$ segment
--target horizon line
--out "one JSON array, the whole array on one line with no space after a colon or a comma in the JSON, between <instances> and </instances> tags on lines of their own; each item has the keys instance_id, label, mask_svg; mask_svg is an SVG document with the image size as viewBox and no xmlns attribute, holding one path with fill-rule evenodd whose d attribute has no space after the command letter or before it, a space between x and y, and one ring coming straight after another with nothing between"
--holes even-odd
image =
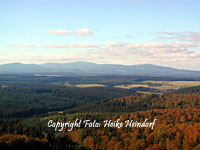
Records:
<instances>
[{"instance_id":1,"label":"horizon line","mask_svg":"<svg viewBox=\"0 0 200 150\"><path fill-rule=\"evenodd\" d=\"M8 63L0 64L0 66L10 64L18 64L16 63L21 64L29 65L33 64L31 65L36 65L51 64L49 63L56 64L62 64L75 63L79 62L82 63L80 62L84 63L88 63L100 65L115 65L130 66L145 65L151 65L161 67L171 68L181 70L196 71L200 71L200 70L199 70L183 69L175 67L167 66L157 65L149 63L145 64L134 64L130 65L120 64L104 63L98 63L86 61L73 61L69 62L55 62L39 63L30 63L16 62L12 62Z\"/></svg>"}]
</instances>

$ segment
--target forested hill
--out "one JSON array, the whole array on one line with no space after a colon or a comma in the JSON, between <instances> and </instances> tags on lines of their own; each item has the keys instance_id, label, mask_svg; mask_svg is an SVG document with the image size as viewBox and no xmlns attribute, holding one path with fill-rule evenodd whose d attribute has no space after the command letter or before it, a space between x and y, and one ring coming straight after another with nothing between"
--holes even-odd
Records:
<instances>
[{"instance_id":1,"label":"forested hill","mask_svg":"<svg viewBox=\"0 0 200 150\"><path fill-rule=\"evenodd\" d=\"M0 88L0 115L0 149L4 150L9 149L13 150L20 149L41 150L39 149L56 150L85 150L83 149L98 150L105 149L112 150L116 149L125 150L197 150L200 148L200 101L200 93L178 94L173 93L159 94L132 94L130 91L113 88L96 88L50 89L34 88L30 89L24 88ZM47 126L49 120L64 122L73 121L77 118L84 120L95 120L99 121L108 120L115 120L120 119L120 121L132 120L142 122L147 118L149 122L157 119L154 129L137 127L124 127L120 128L106 127L93 128L85 127L75 128L70 133L66 128L61 132L55 131L55 129ZM65 110L65 114L45 114L49 111L57 110ZM8 118L10 117L18 117L16 118Z\"/></svg>"},{"instance_id":2,"label":"forested hill","mask_svg":"<svg viewBox=\"0 0 200 150\"><path fill-rule=\"evenodd\" d=\"M89 110L93 113L85 113L65 114L26 118L19 122L19 119L7 121L9 119L4 119L0 125L0 149L10 149L14 150L19 149L28 149L32 150L34 149L61 150L65 149L70 150L81 150L85 149L92 150L104 150L102 149L113 150L117 149L124 150L174 150L172 149L181 150L198 150L200 147L200 116L200 94L173 94L157 95L153 94L149 95L145 94L140 94L133 96L129 96L106 101L105 106L103 101L95 105L91 105ZM91 128L85 127L76 128L70 132L65 129L61 132L55 131L55 128L48 128L47 124L50 119L55 121L66 122L71 119L73 121L77 118L85 120L87 119L101 121L106 119L115 121L119 118L123 123L126 120L132 120L142 122L147 118L149 122L157 119L154 128L128 127L117 128L107 127ZM110 109L114 104L113 113L95 113L95 109L100 108L105 111ZM150 110L125 113L115 113L117 111L135 111L135 108L147 108ZM152 109L158 106L162 107L162 109Z\"/></svg>"},{"instance_id":3,"label":"forested hill","mask_svg":"<svg viewBox=\"0 0 200 150\"><path fill-rule=\"evenodd\" d=\"M13 63L0 65L0 74L11 74L15 73L20 74L29 74L38 73L47 74L56 73L56 74L60 73L78 75L82 74L89 75L93 74L104 75L112 74L119 75L146 75L167 76L200 76L200 71L196 71L179 69L169 67L153 65L154 64L145 64L133 65L127 66L129 65L108 64L98 64L87 62L72 62L70 63L58 63L36 64L31 64Z\"/></svg>"},{"instance_id":4,"label":"forested hill","mask_svg":"<svg viewBox=\"0 0 200 150\"><path fill-rule=\"evenodd\" d=\"M200 93L200 86L194 86L196 87L182 88L177 90L172 93Z\"/></svg>"},{"instance_id":5,"label":"forested hill","mask_svg":"<svg viewBox=\"0 0 200 150\"><path fill-rule=\"evenodd\" d=\"M68 113L85 112L133 112L145 110L156 109L190 108L199 108L200 98L199 87L196 87L178 90L176 93L154 94L143 94L139 93L135 94L132 90L108 87L94 87L92 88L56 88L58 89L50 88L0 88L0 117L26 117L35 115L44 114L54 111L64 111Z\"/></svg>"},{"instance_id":6,"label":"forested hill","mask_svg":"<svg viewBox=\"0 0 200 150\"><path fill-rule=\"evenodd\" d=\"M0 88L0 118L3 117L25 117L35 115L48 113L50 111L62 111L73 108L77 106L85 104L89 102L110 99L120 97L122 97L134 94L131 90L123 89L108 87L95 87L91 88Z\"/></svg>"},{"instance_id":7,"label":"forested hill","mask_svg":"<svg viewBox=\"0 0 200 150\"><path fill-rule=\"evenodd\" d=\"M189 108L200 108L200 93L186 94L175 94L169 93L171 94L138 94L136 95L119 98L108 100L103 100L99 101L91 102L86 105L79 106L67 111L68 112L72 113L79 112L128 112L133 112L146 110L155 109L173 109L182 108L180 109Z\"/></svg>"}]
</instances>

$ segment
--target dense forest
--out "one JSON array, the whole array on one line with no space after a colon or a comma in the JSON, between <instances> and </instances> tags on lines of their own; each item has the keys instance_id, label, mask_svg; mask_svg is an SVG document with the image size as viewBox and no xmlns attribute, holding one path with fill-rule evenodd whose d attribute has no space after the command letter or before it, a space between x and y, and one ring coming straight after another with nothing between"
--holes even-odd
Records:
<instances>
[{"instance_id":1,"label":"dense forest","mask_svg":"<svg viewBox=\"0 0 200 150\"><path fill-rule=\"evenodd\" d=\"M114 75L84 76L77 76L68 74L58 76L53 74L54 75L41 75L35 74L37 75L27 74L24 75L20 74L0 74L0 86L16 87L20 87L22 88L27 87L32 88L36 88L40 87L45 88L59 88L66 87L65 81L72 85L81 84L102 84L106 86L111 87L117 85L122 85L140 83L143 81L149 80L156 81L200 81L200 77L175 77L177 76L172 77L162 76L164 77L156 76L130 76Z\"/></svg>"},{"instance_id":2,"label":"dense forest","mask_svg":"<svg viewBox=\"0 0 200 150\"><path fill-rule=\"evenodd\" d=\"M134 94L131 90L121 89L109 87L102 87L95 88L0 88L0 118L13 117L26 117L40 114L44 114L53 111L62 111L70 109L90 102L114 98L121 97Z\"/></svg>"},{"instance_id":3,"label":"dense forest","mask_svg":"<svg viewBox=\"0 0 200 150\"><path fill-rule=\"evenodd\" d=\"M68 112L66 113L86 112L133 112L145 110L154 109L173 109L180 108L178 109L191 108L195 108L193 107L199 108L200 104L200 94L198 93L195 93L191 94L136 94L132 96L129 96L115 99L107 100L103 100L99 101L91 102L86 105L79 106L66 111Z\"/></svg>"},{"instance_id":4,"label":"dense forest","mask_svg":"<svg viewBox=\"0 0 200 150\"><path fill-rule=\"evenodd\" d=\"M29 149L35 150L39 149L60 150L103 150L101 149L110 150L196 150L200 149L200 93L199 87L185 88L173 92L161 94L146 93L136 93L130 90L114 88L97 87L99 88L0 88L0 149L4 150ZM49 120L56 122L62 122L75 121L75 119L96 121L102 123L106 120L110 120L113 122L119 119L121 123L129 120L133 120L139 122L143 122L147 119L152 122L155 118L157 120L153 129L148 127L105 127L102 125L98 127L85 127L82 125L79 127L74 127L71 132L67 127L60 131L55 131L55 128L48 127ZM62 111L61 115L58 111Z\"/></svg>"},{"instance_id":5,"label":"dense forest","mask_svg":"<svg viewBox=\"0 0 200 150\"><path fill-rule=\"evenodd\" d=\"M174 93L200 93L200 86L194 86L196 87L182 88L178 90L172 92Z\"/></svg>"},{"instance_id":6,"label":"dense forest","mask_svg":"<svg viewBox=\"0 0 200 150\"><path fill-rule=\"evenodd\" d=\"M135 113L97 113L90 113L67 115L56 115L45 117L35 117L23 120L24 121L16 120L11 120L1 124L0 148L4 149L16 147L22 148L37 149L45 148L54 150L59 149L99 149L120 150L118 149L143 150L141 149L149 150L156 149L154 150L164 149L162 150L182 149L186 150L199 149L200 145L200 125L199 123L200 113L199 109L193 108L189 108L185 109L159 109L135 112ZM75 120L76 117L83 119L95 119L99 121L107 119L115 120L119 118L122 121L129 119L137 120L142 122L147 118L150 120L157 119L154 129L148 128L127 127L117 128L102 127L98 128L76 128L70 132L65 129L61 132L55 132L54 129L46 127L48 120L52 119L56 121L64 122L67 120Z\"/></svg>"}]
</instances>

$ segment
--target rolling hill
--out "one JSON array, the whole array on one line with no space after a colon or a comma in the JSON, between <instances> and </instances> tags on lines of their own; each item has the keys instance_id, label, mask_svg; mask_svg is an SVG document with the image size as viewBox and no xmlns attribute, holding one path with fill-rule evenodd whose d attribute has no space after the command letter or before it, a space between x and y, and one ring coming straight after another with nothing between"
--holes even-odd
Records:
<instances>
[{"instance_id":1,"label":"rolling hill","mask_svg":"<svg viewBox=\"0 0 200 150\"><path fill-rule=\"evenodd\" d=\"M144 64L127 66L127 65L106 64L98 64L87 62L73 62L69 63L49 63L43 64L37 65L39 64L32 64L12 63L8 64L0 65L0 74L5 73L3 74L10 73L54 73L52 74L59 73L69 73L81 75L141 75L162 76L200 76L200 71L184 70L168 67L159 66L150 64Z\"/></svg>"}]
</instances>

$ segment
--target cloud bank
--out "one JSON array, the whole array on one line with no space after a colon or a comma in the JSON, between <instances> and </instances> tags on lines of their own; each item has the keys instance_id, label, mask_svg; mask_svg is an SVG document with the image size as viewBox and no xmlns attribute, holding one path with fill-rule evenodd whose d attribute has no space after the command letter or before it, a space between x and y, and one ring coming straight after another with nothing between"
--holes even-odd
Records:
<instances>
[{"instance_id":1,"label":"cloud bank","mask_svg":"<svg viewBox=\"0 0 200 150\"><path fill-rule=\"evenodd\" d=\"M82 28L84 29L77 29L74 31L66 30L62 29L58 29L50 30L49 29L48 34L53 35L69 35L74 34L80 37L87 36L87 35L91 35L94 33L92 31L86 28Z\"/></svg>"}]
</instances>

